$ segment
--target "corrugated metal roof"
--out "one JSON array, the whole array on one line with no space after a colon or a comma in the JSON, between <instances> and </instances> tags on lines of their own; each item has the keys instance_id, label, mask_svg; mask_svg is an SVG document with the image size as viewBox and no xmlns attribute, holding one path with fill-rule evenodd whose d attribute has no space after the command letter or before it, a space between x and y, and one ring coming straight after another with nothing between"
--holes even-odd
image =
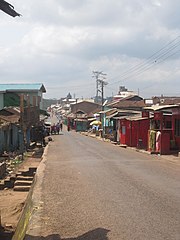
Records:
<instances>
[{"instance_id":1,"label":"corrugated metal roof","mask_svg":"<svg viewBox=\"0 0 180 240\"><path fill-rule=\"evenodd\" d=\"M113 107L120 109L131 109L129 108L134 109L141 109L146 106L144 102L144 100L137 101L127 100L123 100L121 101L117 101L111 104L110 104L106 106Z\"/></svg>"},{"instance_id":2,"label":"corrugated metal roof","mask_svg":"<svg viewBox=\"0 0 180 240\"><path fill-rule=\"evenodd\" d=\"M141 112L137 111L132 111L128 110L130 111L126 110L119 110L114 113L108 116L105 117L108 119L113 118L114 119L118 119L119 116L120 118L126 116L126 117L129 116L127 117L134 115L141 114Z\"/></svg>"},{"instance_id":3,"label":"corrugated metal roof","mask_svg":"<svg viewBox=\"0 0 180 240\"><path fill-rule=\"evenodd\" d=\"M14 108L8 107L10 108L4 108L1 110L0 111L0 121L2 120L6 122L13 123L18 123L20 119L20 109L18 108Z\"/></svg>"},{"instance_id":4,"label":"corrugated metal roof","mask_svg":"<svg viewBox=\"0 0 180 240\"><path fill-rule=\"evenodd\" d=\"M39 83L34 83L32 84L0 84L0 92L11 91L22 91L29 90L33 91L33 90L37 91L41 90L42 92L46 92L46 90L43 84Z\"/></svg>"},{"instance_id":5,"label":"corrugated metal roof","mask_svg":"<svg viewBox=\"0 0 180 240\"><path fill-rule=\"evenodd\" d=\"M179 105L153 105L149 107L144 107L145 110L148 110L157 111L169 109L176 108L180 107Z\"/></svg>"},{"instance_id":6,"label":"corrugated metal roof","mask_svg":"<svg viewBox=\"0 0 180 240\"><path fill-rule=\"evenodd\" d=\"M6 122L13 123L18 123L20 119L20 116L14 115L10 116L6 116L0 115L0 122L2 120Z\"/></svg>"},{"instance_id":7,"label":"corrugated metal roof","mask_svg":"<svg viewBox=\"0 0 180 240\"><path fill-rule=\"evenodd\" d=\"M146 117L142 117L141 115L137 116L127 116L113 117L113 119L120 120L120 119L124 119L132 121L136 121L143 120L151 119L154 117L148 117L150 118Z\"/></svg>"},{"instance_id":8,"label":"corrugated metal roof","mask_svg":"<svg viewBox=\"0 0 180 240\"><path fill-rule=\"evenodd\" d=\"M117 114L118 116L118 112L116 112L108 116L105 117L108 119L115 117Z\"/></svg>"},{"instance_id":9,"label":"corrugated metal roof","mask_svg":"<svg viewBox=\"0 0 180 240\"><path fill-rule=\"evenodd\" d=\"M2 112L4 110L11 113L18 115L20 115L20 107L6 107L2 109ZM0 111L1 112L1 109Z\"/></svg>"},{"instance_id":10,"label":"corrugated metal roof","mask_svg":"<svg viewBox=\"0 0 180 240\"><path fill-rule=\"evenodd\" d=\"M150 119L154 117L148 117L150 118L146 117L138 116L133 116L131 117L126 117L127 120L135 121L144 120Z\"/></svg>"},{"instance_id":11,"label":"corrugated metal roof","mask_svg":"<svg viewBox=\"0 0 180 240\"><path fill-rule=\"evenodd\" d=\"M101 114L105 113L105 114L117 111L117 109L115 108L110 108L112 109L108 109L103 111L98 112Z\"/></svg>"}]
</instances>

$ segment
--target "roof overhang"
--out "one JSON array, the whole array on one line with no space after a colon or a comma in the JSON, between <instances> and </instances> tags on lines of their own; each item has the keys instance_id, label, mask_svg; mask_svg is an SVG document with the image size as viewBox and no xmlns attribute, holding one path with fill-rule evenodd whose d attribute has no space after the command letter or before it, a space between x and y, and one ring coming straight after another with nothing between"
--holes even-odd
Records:
<instances>
[{"instance_id":1,"label":"roof overhang","mask_svg":"<svg viewBox=\"0 0 180 240\"><path fill-rule=\"evenodd\" d=\"M142 109L152 111L157 111L170 110L176 108L180 108L180 105L154 105L149 107L145 107Z\"/></svg>"},{"instance_id":2,"label":"roof overhang","mask_svg":"<svg viewBox=\"0 0 180 240\"><path fill-rule=\"evenodd\" d=\"M44 93L46 92L46 90L43 84L41 83L28 84L24 83L20 84L16 83L18 84L0 84L0 93L1 91L4 92L30 92L28 91L33 92L35 92L40 91Z\"/></svg>"}]
</instances>

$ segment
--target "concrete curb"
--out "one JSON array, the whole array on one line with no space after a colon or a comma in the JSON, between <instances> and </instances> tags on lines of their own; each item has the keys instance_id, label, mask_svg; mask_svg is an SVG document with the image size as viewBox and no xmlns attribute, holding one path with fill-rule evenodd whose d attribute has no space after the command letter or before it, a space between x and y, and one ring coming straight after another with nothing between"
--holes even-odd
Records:
<instances>
[{"instance_id":1,"label":"concrete curb","mask_svg":"<svg viewBox=\"0 0 180 240\"><path fill-rule=\"evenodd\" d=\"M26 239L25 237L26 233L30 231L31 229L31 219L33 214L36 209L39 209L41 203L40 198L41 200L41 191L39 191L39 188L41 188L42 180L43 172L44 174L45 164L46 159L49 143L45 148L44 152L42 156L42 160L39 165L29 192L25 203L25 206L22 213L19 221L17 225L16 230L12 238L12 240L21 240Z\"/></svg>"}]
</instances>

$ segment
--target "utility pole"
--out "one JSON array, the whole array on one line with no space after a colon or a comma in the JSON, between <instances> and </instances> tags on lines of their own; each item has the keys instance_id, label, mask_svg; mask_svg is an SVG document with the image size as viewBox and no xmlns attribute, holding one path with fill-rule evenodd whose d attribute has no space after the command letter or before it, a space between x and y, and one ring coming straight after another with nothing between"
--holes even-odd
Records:
<instances>
[{"instance_id":1,"label":"utility pole","mask_svg":"<svg viewBox=\"0 0 180 240\"><path fill-rule=\"evenodd\" d=\"M100 75L102 72L97 71L93 71L93 75L92 78L93 76L96 80L96 94L95 101L99 102L98 101L99 89L99 79Z\"/></svg>"},{"instance_id":2,"label":"utility pole","mask_svg":"<svg viewBox=\"0 0 180 240\"><path fill-rule=\"evenodd\" d=\"M78 99L76 97L75 110L75 130L77 133L77 103Z\"/></svg>"},{"instance_id":3,"label":"utility pole","mask_svg":"<svg viewBox=\"0 0 180 240\"><path fill-rule=\"evenodd\" d=\"M99 80L99 81L101 88L100 93L101 91L101 100L102 112L104 109L104 86L108 84L108 83L103 80Z\"/></svg>"},{"instance_id":4,"label":"utility pole","mask_svg":"<svg viewBox=\"0 0 180 240\"><path fill-rule=\"evenodd\" d=\"M20 97L20 125L19 134L20 152L22 155L22 159L24 158L24 154L25 140L25 133L24 118L24 94L21 94Z\"/></svg>"},{"instance_id":5,"label":"utility pole","mask_svg":"<svg viewBox=\"0 0 180 240\"><path fill-rule=\"evenodd\" d=\"M100 91L101 95L101 103L103 107L104 97L104 86L107 85L107 82L104 81L106 74L101 71L93 71L93 77L95 77L96 81L96 100L98 103L99 93Z\"/></svg>"},{"instance_id":6,"label":"utility pole","mask_svg":"<svg viewBox=\"0 0 180 240\"><path fill-rule=\"evenodd\" d=\"M93 71L94 76L92 77L95 77L96 81L96 98L97 102L98 100L99 95L98 97L99 91L101 94L101 108L103 112L104 110L104 86L108 84L105 80L106 78L105 79L106 74L102 72L97 71ZM102 111L101 117L102 129L102 137L104 137L105 131L105 125L104 121L105 119L105 115Z\"/></svg>"}]
</instances>

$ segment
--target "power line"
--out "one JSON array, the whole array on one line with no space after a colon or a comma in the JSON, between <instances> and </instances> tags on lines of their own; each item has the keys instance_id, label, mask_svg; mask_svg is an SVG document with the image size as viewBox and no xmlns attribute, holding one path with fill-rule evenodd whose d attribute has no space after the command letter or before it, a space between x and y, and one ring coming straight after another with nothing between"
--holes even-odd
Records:
<instances>
[{"instance_id":1,"label":"power line","mask_svg":"<svg viewBox=\"0 0 180 240\"><path fill-rule=\"evenodd\" d=\"M167 44L159 50L153 54L149 57L148 57L146 61L143 61L143 62L132 67L131 68L120 75L118 76L121 78L125 77L126 75L125 81L127 79L133 75L138 73L138 75L147 70L156 64L158 64L164 61L170 57L174 55L179 51L174 52L173 54L169 55L167 55L178 47L180 46L180 40L178 40L175 44L171 44L174 43L179 37L180 39L180 35L173 40ZM122 81L122 80L119 80L110 84L114 84L119 82ZM163 59L159 62L157 61L161 59L161 58ZM165 57L166 55L166 58L162 58ZM116 76L114 79L117 78Z\"/></svg>"},{"instance_id":2,"label":"power line","mask_svg":"<svg viewBox=\"0 0 180 240\"><path fill-rule=\"evenodd\" d=\"M176 50L180 45L180 36L177 36L177 37L168 43L160 49L154 53L144 61L131 67L131 68L113 79L120 77L121 79L115 82L108 84L110 85L117 84L115 83L123 82L131 77L135 78L144 72L157 65L161 63L178 53L179 53L180 50ZM105 74L101 71L93 71L93 77L97 78L96 79L96 97L98 100L99 94L100 92L101 94L102 88L102 83L100 80L107 74ZM85 84L77 85L71 86L73 85L67 86L61 86L61 90L63 88L72 88L81 89L88 88L93 85L92 83L90 84ZM58 88L56 87L51 87L53 86L49 87L51 89ZM106 83L103 83L103 88L105 84ZM172 54L172 51L176 51L174 52Z\"/></svg>"},{"instance_id":3,"label":"power line","mask_svg":"<svg viewBox=\"0 0 180 240\"><path fill-rule=\"evenodd\" d=\"M135 77L133 72L130 76L128 76L122 80L126 80L130 78L129 77L133 76L133 78L135 78L140 75L144 72L150 69L156 65L157 65L163 62L167 59L178 53L180 50L178 51L174 53L173 53L160 61L159 62L155 61L154 64L148 66L144 66L146 67L140 69L140 70L135 72L136 76L135 74Z\"/></svg>"},{"instance_id":4,"label":"power line","mask_svg":"<svg viewBox=\"0 0 180 240\"><path fill-rule=\"evenodd\" d=\"M177 37L173 40L167 44L159 50L157 51L149 57L146 59L148 60L146 60L141 63L137 64L134 66L133 66L129 69L123 73L116 77L114 79L118 77L123 77L125 75L130 73L130 72L135 70L139 68L145 64L149 63L147 62L152 62L152 60L151 60L154 56L159 57L159 55L156 56L156 54L157 54L167 47L178 39L180 36Z\"/></svg>"}]
</instances>

